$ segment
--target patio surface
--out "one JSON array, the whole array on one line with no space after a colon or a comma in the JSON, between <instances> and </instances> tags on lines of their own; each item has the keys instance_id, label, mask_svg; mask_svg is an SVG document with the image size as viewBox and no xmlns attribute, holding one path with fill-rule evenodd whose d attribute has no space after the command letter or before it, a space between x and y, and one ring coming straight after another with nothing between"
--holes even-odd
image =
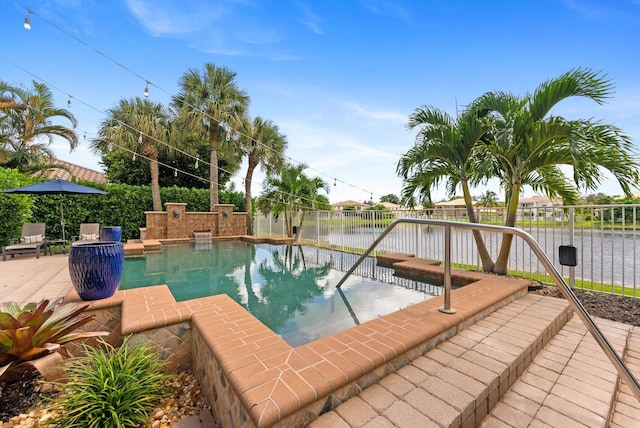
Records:
<instances>
[{"instance_id":1,"label":"patio surface","mask_svg":"<svg viewBox=\"0 0 640 428\"><path fill-rule=\"evenodd\" d=\"M640 427L640 403L622 381L621 387L616 372L576 315L555 330L559 332L544 339L545 347L534 336L532 326L550 318L549 312L564 310L565 302L553 298L529 295L510 304L457 334L447 341L344 402L312 423L311 427L427 427L431 426L536 427ZM59 254L37 258L32 255L19 256L0 263L0 302L13 301L20 303L64 297L72 290L66 255ZM640 329L606 320L595 319L636 377L640 374ZM202 427L215 426L208 417L181 421L180 427ZM516 356L520 347L535 351L530 358ZM491 404L483 415L474 404L484 400ZM489 387L501 392L486 396ZM457 409L462 401L468 410Z\"/></svg>"}]
</instances>

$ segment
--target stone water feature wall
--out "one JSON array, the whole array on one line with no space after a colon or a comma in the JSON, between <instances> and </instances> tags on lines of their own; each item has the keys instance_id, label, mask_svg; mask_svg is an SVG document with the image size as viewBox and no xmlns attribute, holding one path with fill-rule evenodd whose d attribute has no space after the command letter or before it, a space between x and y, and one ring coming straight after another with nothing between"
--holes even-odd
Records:
<instances>
[{"instance_id":1,"label":"stone water feature wall","mask_svg":"<svg viewBox=\"0 0 640 428\"><path fill-rule=\"evenodd\" d=\"M214 212L186 212L186 203L165 203L166 210L161 212L151 211L145 212L146 222L145 239L192 239L195 232L211 233L211 237L229 237L246 235L246 212L233 212L233 204L219 204L214 206Z\"/></svg>"}]
</instances>

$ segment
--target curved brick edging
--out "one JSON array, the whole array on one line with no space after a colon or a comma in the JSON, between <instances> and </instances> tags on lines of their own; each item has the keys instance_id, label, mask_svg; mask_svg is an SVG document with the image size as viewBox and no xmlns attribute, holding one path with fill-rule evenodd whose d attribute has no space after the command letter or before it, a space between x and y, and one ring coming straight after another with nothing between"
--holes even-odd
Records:
<instances>
[{"instance_id":1,"label":"curved brick edging","mask_svg":"<svg viewBox=\"0 0 640 428\"><path fill-rule=\"evenodd\" d=\"M117 292L113 297L92 303L90 310L98 312L121 307L120 335L134 334L141 340L149 340L163 347L174 347L166 355L174 367L192 366L201 383L201 389L223 426L294 426L307 423L323 412L336 406L388 374L398 369L499 307L525 294L530 281L478 273L484 278L452 292L452 307L456 309L456 315L443 314L437 309L443 305L442 295L299 347L293 348L225 294L176 303L167 286L155 286ZM67 299L73 300L73 291Z\"/></svg>"}]
</instances>

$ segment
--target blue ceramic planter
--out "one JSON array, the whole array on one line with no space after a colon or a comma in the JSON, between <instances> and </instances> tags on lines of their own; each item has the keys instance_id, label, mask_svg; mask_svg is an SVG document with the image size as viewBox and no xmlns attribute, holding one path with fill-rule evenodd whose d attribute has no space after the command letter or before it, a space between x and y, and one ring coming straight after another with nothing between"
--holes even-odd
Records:
<instances>
[{"instance_id":1,"label":"blue ceramic planter","mask_svg":"<svg viewBox=\"0 0 640 428\"><path fill-rule=\"evenodd\" d=\"M122 274L124 266L124 250L121 242L94 242L82 243L72 244L69 254L69 270L72 282L76 291L82 300L98 300L112 296L117 290Z\"/></svg>"},{"instance_id":2,"label":"blue ceramic planter","mask_svg":"<svg viewBox=\"0 0 640 428\"><path fill-rule=\"evenodd\" d=\"M102 241L121 242L122 236L122 228L119 226L103 226L100 231L100 240Z\"/></svg>"}]
</instances>

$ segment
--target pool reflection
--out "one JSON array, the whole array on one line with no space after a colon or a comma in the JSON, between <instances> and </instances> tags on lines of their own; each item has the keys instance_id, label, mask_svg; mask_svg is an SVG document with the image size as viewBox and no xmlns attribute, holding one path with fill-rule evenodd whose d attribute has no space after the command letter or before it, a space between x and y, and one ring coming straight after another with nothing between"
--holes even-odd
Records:
<instances>
[{"instance_id":1,"label":"pool reflection","mask_svg":"<svg viewBox=\"0 0 640 428\"><path fill-rule=\"evenodd\" d=\"M165 246L161 252L126 260L120 288L125 289L164 284L168 286L177 301L187 300L224 293L233 299L294 347L386 314L432 297L426 293L402 287L397 287L359 276L351 276L341 289L336 289L335 285L344 273L334 269L334 256L342 260L343 254L320 249L298 246L278 246L263 244L256 245L239 241L225 241L176 246ZM365 268L376 276L401 281L388 274L390 270L372 265Z\"/></svg>"}]
</instances>

